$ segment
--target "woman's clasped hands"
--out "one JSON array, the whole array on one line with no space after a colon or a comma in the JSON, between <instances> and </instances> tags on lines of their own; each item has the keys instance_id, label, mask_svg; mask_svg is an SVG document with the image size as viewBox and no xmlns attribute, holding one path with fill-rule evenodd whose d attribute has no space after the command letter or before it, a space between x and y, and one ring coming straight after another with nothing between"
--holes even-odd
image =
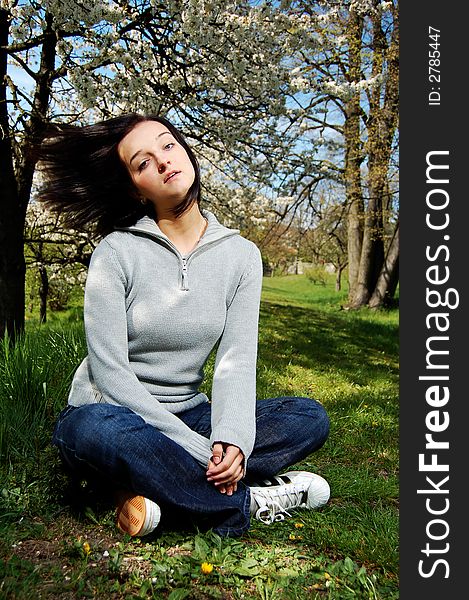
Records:
<instances>
[{"instance_id":1,"label":"woman's clasped hands","mask_svg":"<svg viewBox=\"0 0 469 600\"><path fill-rule=\"evenodd\" d=\"M213 483L221 493L225 493L230 496L237 490L237 483L242 479L244 472L244 456L241 450L237 446L221 442L215 442L212 448L212 456L209 461L208 468L206 473L208 481Z\"/></svg>"}]
</instances>

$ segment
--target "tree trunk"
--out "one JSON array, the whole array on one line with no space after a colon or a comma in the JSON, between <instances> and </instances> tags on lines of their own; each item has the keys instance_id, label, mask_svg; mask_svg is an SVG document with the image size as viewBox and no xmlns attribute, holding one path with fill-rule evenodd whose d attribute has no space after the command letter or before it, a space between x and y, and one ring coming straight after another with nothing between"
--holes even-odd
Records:
<instances>
[{"instance_id":1,"label":"tree trunk","mask_svg":"<svg viewBox=\"0 0 469 600\"><path fill-rule=\"evenodd\" d=\"M0 338L7 333L13 339L24 330L25 296L25 284L24 231L26 211L30 196L35 166L35 161L32 149L41 139L46 123L55 66L57 36L53 28L52 15L46 14L46 26L41 54L40 65L36 78L36 85L31 116L29 122L25 125L21 155L16 164L16 175L13 161L14 145L8 119L6 84L7 52L9 29L9 16L7 11L0 9L0 48L0 89L0 124L3 134L0 139L0 196L2 200L2 209L0 213Z\"/></svg>"},{"instance_id":2,"label":"tree trunk","mask_svg":"<svg viewBox=\"0 0 469 600\"><path fill-rule=\"evenodd\" d=\"M8 45L9 26L8 13L5 9L0 9L0 127L2 135L0 137L0 199L1 204L0 215L0 338L7 334L13 341L17 334L23 330L24 322L25 300L24 296L25 280L25 265L23 253L23 231L24 223L18 210L19 202L17 183L15 177L13 161L13 143L8 119L6 79L7 67L7 54L4 48Z\"/></svg>"},{"instance_id":3,"label":"tree trunk","mask_svg":"<svg viewBox=\"0 0 469 600\"><path fill-rule=\"evenodd\" d=\"M345 149L345 183L348 212L347 246L349 270L349 294L351 299L354 295L358 280L360 260L362 249L363 225L363 215L364 209L361 182L361 168L362 156L360 134L360 101L359 94L355 93L345 104L345 120L344 127ZM349 24L347 29L349 53L349 74L351 82L359 82L361 77L361 40L363 24L363 19L358 16L355 11L351 10Z\"/></svg>"},{"instance_id":4,"label":"tree trunk","mask_svg":"<svg viewBox=\"0 0 469 600\"><path fill-rule=\"evenodd\" d=\"M347 263L338 266L336 276L335 285L335 289L337 292L341 291L341 280L342 274L347 265Z\"/></svg>"},{"instance_id":5,"label":"tree trunk","mask_svg":"<svg viewBox=\"0 0 469 600\"><path fill-rule=\"evenodd\" d=\"M394 268L391 274L390 280L388 288L388 293L385 299L385 302L394 298L397 287L399 283L399 257L398 257Z\"/></svg>"},{"instance_id":6,"label":"tree trunk","mask_svg":"<svg viewBox=\"0 0 469 600\"><path fill-rule=\"evenodd\" d=\"M399 223L397 223L380 275L372 296L369 302L370 308L378 308L382 306L391 299L394 294L398 279L397 275L398 271L399 253Z\"/></svg>"},{"instance_id":7,"label":"tree trunk","mask_svg":"<svg viewBox=\"0 0 469 600\"><path fill-rule=\"evenodd\" d=\"M39 268L40 277L41 281L39 293L40 297L40 323L45 323L47 319L47 303L49 288L49 284L47 270L45 265L41 264Z\"/></svg>"},{"instance_id":8,"label":"tree trunk","mask_svg":"<svg viewBox=\"0 0 469 600\"><path fill-rule=\"evenodd\" d=\"M366 210L363 240L357 284L350 297L350 307L357 308L366 305L372 296L383 268L384 258L384 239L385 222L388 222L389 216L383 212L383 207L388 207L388 170L397 120L398 108L398 66L396 62L396 53L398 46L398 29L393 30L393 36L388 46L380 16L373 16L373 30L372 53L373 58L372 77L377 78L382 74L385 62L389 62L389 68L383 101L382 86L375 86L369 97L369 113L366 122L367 135L366 150L368 157L368 185L369 197Z\"/></svg>"},{"instance_id":9,"label":"tree trunk","mask_svg":"<svg viewBox=\"0 0 469 600\"><path fill-rule=\"evenodd\" d=\"M386 180L385 167L388 163L382 161L382 152L372 154L370 151L369 184L370 196L365 216L365 223L359 269L358 278L355 289L350 301L351 307L356 308L366 305L371 297L383 265L384 257L384 246L383 235L384 231L383 210L383 197L386 187Z\"/></svg>"}]
</instances>

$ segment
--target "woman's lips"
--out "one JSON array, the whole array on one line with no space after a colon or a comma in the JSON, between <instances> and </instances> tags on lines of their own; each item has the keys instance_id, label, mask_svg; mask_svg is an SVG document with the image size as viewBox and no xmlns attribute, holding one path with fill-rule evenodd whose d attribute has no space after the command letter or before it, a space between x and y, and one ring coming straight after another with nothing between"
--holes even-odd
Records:
<instances>
[{"instance_id":1,"label":"woman's lips","mask_svg":"<svg viewBox=\"0 0 469 600\"><path fill-rule=\"evenodd\" d=\"M168 173L164 179L164 183L166 183L175 176L181 172L179 171L172 171Z\"/></svg>"}]
</instances>

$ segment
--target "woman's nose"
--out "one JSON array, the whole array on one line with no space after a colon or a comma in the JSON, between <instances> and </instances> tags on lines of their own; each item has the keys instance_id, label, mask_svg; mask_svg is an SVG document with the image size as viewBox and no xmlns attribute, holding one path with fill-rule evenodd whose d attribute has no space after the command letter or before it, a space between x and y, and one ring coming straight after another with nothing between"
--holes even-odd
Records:
<instances>
[{"instance_id":1,"label":"woman's nose","mask_svg":"<svg viewBox=\"0 0 469 600\"><path fill-rule=\"evenodd\" d=\"M166 163L160 163L158 166L158 171L161 175L162 174L165 172L167 166Z\"/></svg>"}]
</instances>

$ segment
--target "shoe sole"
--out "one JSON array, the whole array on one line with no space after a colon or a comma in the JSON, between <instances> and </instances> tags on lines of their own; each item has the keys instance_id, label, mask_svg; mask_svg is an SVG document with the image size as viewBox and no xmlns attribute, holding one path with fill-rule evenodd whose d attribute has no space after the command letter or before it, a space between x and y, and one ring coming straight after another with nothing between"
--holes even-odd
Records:
<instances>
[{"instance_id":1,"label":"shoe sole","mask_svg":"<svg viewBox=\"0 0 469 600\"><path fill-rule=\"evenodd\" d=\"M143 496L128 496L119 503L117 510L117 526L122 532L132 536L142 536L147 534L154 530L159 522L161 513L157 504L153 502L147 502Z\"/></svg>"}]
</instances>

